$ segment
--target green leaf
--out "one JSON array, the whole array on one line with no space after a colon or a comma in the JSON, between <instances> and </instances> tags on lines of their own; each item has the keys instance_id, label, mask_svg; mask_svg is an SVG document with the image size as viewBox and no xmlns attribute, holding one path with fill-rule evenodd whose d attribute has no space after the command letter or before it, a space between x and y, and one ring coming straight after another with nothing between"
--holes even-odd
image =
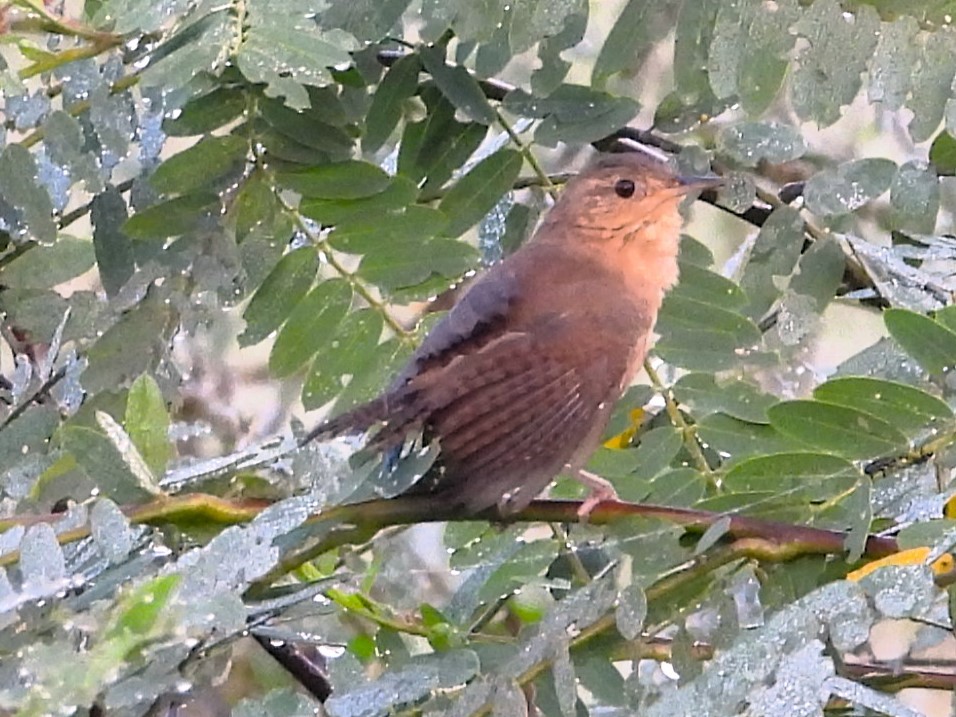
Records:
<instances>
[{"instance_id":1,"label":"green leaf","mask_svg":"<svg viewBox=\"0 0 956 717\"><path fill-rule=\"evenodd\" d=\"M251 236L261 236L268 239L278 239L273 232L280 217L285 216L273 187L263 172L254 172L242 185L232 206L232 211L235 221L237 243L241 242Z\"/></svg>"},{"instance_id":2,"label":"green leaf","mask_svg":"<svg viewBox=\"0 0 956 717\"><path fill-rule=\"evenodd\" d=\"M857 6L852 16L846 13L836 0L819 0L803 12L795 27L799 35L807 41L800 52L790 78L791 100L794 110L801 119L814 121L823 126L833 124L840 116L841 108L852 103L860 88L867 61L875 49L880 29L880 20L873 8L862 4Z\"/></svg>"},{"instance_id":3,"label":"green leaf","mask_svg":"<svg viewBox=\"0 0 956 717\"><path fill-rule=\"evenodd\" d=\"M0 197L14 208L17 223L38 242L49 244L55 241L57 230L53 217L53 206L46 188L38 184L36 180L38 171L33 156L25 147L19 144L8 144L0 154Z\"/></svg>"},{"instance_id":4,"label":"green leaf","mask_svg":"<svg viewBox=\"0 0 956 717\"><path fill-rule=\"evenodd\" d=\"M417 88L421 62L417 54L411 54L402 58L390 68L376 89L366 119L365 135L362 140L363 151L368 154L373 153L382 146L394 130L402 116L406 100L414 94Z\"/></svg>"},{"instance_id":5,"label":"green leaf","mask_svg":"<svg viewBox=\"0 0 956 717\"><path fill-rule=\"evenodd\" d=\"M946 131L942 131L933 141L929 151L929 159L938 173L949 174L956 173L956 139Z\"/></svg>"},{"instance_id":6,"label":"green leaf","mask_svg":"<svg viewBox=\"0 0 956 717\"><path fill-rule=\"evenodd\" d=\"M121 598L117 606L118 610L104 634L106 640L128 639L133 636L144 638L151 637L159 621L161 613L168 608L175 589L182 580L182 576L177 574L169 574L151 580L137 587Z\"/></svg>"},{"instance_id":7,"label":"green leaf","mask_svg":"<svg viewBox=\"0 0 956 717\"><path fill-rule=\"evenodd\" d=\"M702 441L720 454L725 461L736 460L749 456L796 450L803 447L797 442L775 430L772 426L742 421L722 413L713 413L697 423L698 433Z\"/></svg>"},{"instance_id":8,"label":"green leaf","mask_svg":"<svg viewBox=\"0 0 956 717\"><path fill-rule=\"evenodd\" d=\"M794 160L804 155L807 149L805 141L799 131L794 127L773 122L745 122L727 126L718 133L717 140L718 151L727 154L745 166L755 166L762 160L774 163L781 163Z\"/></svg>"},{"instance_id":9,"label":"green leaf","mask_svg":"<svg viewBox=\"0 0 956 717\"><path fill-rule=\"evenodd\" d=\"M804 196L808 209L820 215L840 215L852 212L879 196L889 189L897 170L896 164L892 160L877 158L868 158L843 163L836 167L815 174L805 185Z\"/></svg>"},{"instance_id":10,"label":"green leaf","mask_svg":"<svg viewBox=\"0 0 956 717\"><path fill-rule=\"evenodd\" d=\"M286 137L304 146L327 153L330 158L340 161L351 157L354 143L351 135L344 129L319 120L317 116L316 108L303 112L297 111L283 105L280 101L262 97L258 104L261 117L275 130Z\"/></svg>"},{"instance_id":11,"label":"green leaf","mask_svg":"<svg viewBox=\"0 0 956 717\"><path fill-rule=\"evenodd\" d=\"M174 119L166 119L163 123L163 131L169 136L189 136L206 134L220 128L240 116L247 107L246 94L239 89L231 87L218 87L212 91L188 102Z\"/></svg>"},{"instance_id":12,"label":"green leaf","mask_svg":"<svg viewBox=\"0 0 956 717\"><path fill-rule=\"evenodd\" d=\"M291 252L283 257L257 290L243 315L247 327L239 337L239 346L247 346L260 342L279 327L307 292L315 277L318 267L318 260L315 250L310 247L302 247Z\"/></svg>"},{"instance_id":13,"label":"green leaf","mask_svg":"<svg viewBox=\"0 0 956 717\"><path fill-rule=\"evenodd\" d=\"M624 70L638 68L656 44L662 32L662 21L666 14L660 10L675 6L675 2L662 3L658 0L628 0L614 24L608 33L592 69L591 84L596 87L602 87L610 76Z\"/></svg>"},{"instance_id":14,"label":"green leaf","mask_svg":"<svg viewBox=\"0 0 956 717\"><path fill-rule=\"evenodd\" d=\"M65 426L59 433L64 450L73 455L77 464L98 489L100 496L107 497L120 504L141 502L153 496L143 486L113 442L101 432L84 426Z\"/></svg>"},{"instance_id":15,"label":"green leaf","mask_svg":"<svg viewBox=\"0 0 956 717\"><path fill-rule=\"evenodd\" d=\"M398 176L392 178L384 190L368 197L353 199L303 199L299 208L301 213L318 221L325 226L333 226L348 223L360 222L370 217L383 216L411 205L415 200L419 192L418 185L404 177Z\"/></svg>"},{"instance_id":16,"label":"green leaf","mask_svg":"<svg viewBox=\"0 0 956 717\"><path fill-rule=\"evenodd\" d=\"M479 146L488 132L488 127L479 123L462 123L455 120L455 107L434 88L427 88L421 93L429 112L423 121L407 124L399 148L398 173L417 183L426 180L422 188L422 196L427 197L442 186Z\"/></svg>"},{"instance_id":17,"label":"green leaf","mask_svg":"<svg viewBox=\"0 0 956 717\"><path fill-rule=\"evenodd\" d=\"M178 197L152 206L135 214L124 223L121 230L134 239L168 238L185 234L195 228L204 220L212 216L218 210L219 197L213 193L199 192Z\"/></svg>"},{"instance_id":18,"label":"green leaf","mask_svg":"<svg viewBox=\"0 0 956 717\"><path fill-rule=\"evenodd\" d=\"M521 153L511 149L502 149L483 159L463 177L457 181L439 203L439 209L450 218L450 222L443 235L447 237L456 237L478 222L491 210L504 194L512 188L521 168L523 161Z\"/></svg>"},{"instance_id":19,"label":"green leaf","mask_svg":"<svg viewBox=\"0 0 956 717\"><path fill-rule=\"evenodd\" d=\"M412 205L400 213L388 214L383 217L368 216L339 224L329 236L330 243L338 250L350 253L370 256L380 251L388 251L389 247L395 243L406 244L417 241L420 245L429 237L435 236L444 230L449 222L443 211L420 205ZM427 256L420 255L416 258L420 261L427 260Z\"/></svg>"},{"instance_id":20,"label":"green leaf","mask_svg":"<svg viewBox=\"0 0 956 717\"><path fill-rule=\"evenodd\" d=\"M359 379L373 364L373 358L381 336L384 324L381 313L373 309L363 309L348 314L335 332L316 354L311 371L303 387L302 402L308 411L322 406L338 395L353 381Z\"/></svg>"},{"instance_id":21,"label":"green leaf","mask_svg":"<svg viewBox=\"0 0 956 717\"><path fill-rule=\"evenodd\" d=\"M343 279L333 279L321 283L310 291L292 310L279 332L269 357L270 372L277 378L285 378L307 364L324 343L333 339L351 304L352 298L352 286Z\"/></svg>"},{"instance_id":22,"label":"green leaf","mask_svg":"<svg viewBox=\"0 0 956 717\"><path fill-rule=\"evenodd\" d=\"M478 82L462 65L448 65L445 61L445 48L436 46L422 48L419 52L422 63L434 80L437 86L453 105L460 110L470 119L484 125L491 125L496 121L496 115Z\"/></svg>"},{"instance_id":23,"label":"green leaf","mask_svg":"<svg viewBox=\"0 0 956 717\"><path fill-rule=\"evenodd\" d=\"M362 277L388 291L416 286L435 274L450 278L458 278L477 265L479 256L473 246L457 240L444 238L420 238L390 243L376 251L367 253L361 262L358 272Z\"/></svg>"},{"instance_id":24,"label":"green leaf","mask_svg":"<svg viewBox=\"0 0 956 717\"><path fill-rule=\"evenodd\" d=\"M24 288L47 289L75 278L89 270L94 264L94 245L91 241L62 236L51 246L37 244L32 246L31 250L7 263L0 271L0 285L9 288Z\"/></svg>"},{"instance_id":25,"label":"green leaf","mask_svg":"<svg viewBox=\"0 0 956 717\"><path fill-rule=\"evenodd\" d=\"M718 383L713 375L708 373L690 373L680 378L674 385L672 390L680 403L689 406L698 421L706 415L719 412L750 423L769 423L766 410L778 401L775 397L764 393L755 385L740 379L734 379Z\"/></svg>"},{"instance_id":26,"label":"green leaf","mask_svg":"<svg viewBox=\"0 0 956 717\"><path fill-rule=\"evenodd\" d=\"M656 330L662 336L655 348L656 352L667 361L692 370L711 370L731 367L757 347L761 339L760 331L753 322L741 315L709 304L672 294L666 297L659 314Z\"/></svg>"},{"instance_id":27,"label":"green leaf","mask_svg":"<svg viewBox=\"0 0 956 717\"><path fill-rule=\"evenodd\" d=\"M883 315L887 329L894 340L927 371L938 376L944 376L956 366L956 332L925 316L902 309L887 309Z\"/></svg>"},{"instance_id":28,"label":"green leaf","mask_svg":"<svg viewBox=\"0 0 956 717\"><path fill-rule=\"evenodd\" d=\"M855 460L866 460L905 451L908 443L906 437L891 424L868 413L855 409L817 401L797 400L778 403L767 410L771 425L780 432L817 449Z\"/></svg>"},{"instance_id":29,"label":"green leaf","mask_svg":"<svg viewBox=\"0 0 956 717\"><path fill-rule=\"evenodd\" d=\"M899 383L865 377L847 377L829 380L815 389L813 395L817 400L845 406L869 413L891 423L905 433L912 436L930 428L935 422L952 420L954 416L948 405L943 401L917 388Z\"/></svg>"},{"instance_id":30,"label":"green leaf","mask_svg":"<svg viewBox=\"0 0 956 717\"><path fill-rule=\"evenodd\" d=\"M680 264L680 280L670 294L688 299L713 305L733 311L743 308L747 303L747 297L737 284L714 272L708 270L698 265L682 260ZM685 242L682 242L682 257L685 247L689 245Z\"/></svg>"},{"instance_id":31,"label":"green leaf","mask_svg":"<svg viewBox=\"0 0 956 717\"><path fill-rule=\"evenodd\" d=\"M361 161L346 161L280 173L277 178L281 184L309 198L336 199L355 199L368 197L380 193L389 186L390 178L386 172L376 165Z\"/></svg>"},{"instance_id":32,"label":"green leaf","mask_svg":"<svg viewBox=\"0 0 956 717\"><path fill-rule=\"evenodd\" d=\"M329 28L334 27L347 31L361 41L371 43L378 42L387 37L390 31L400 24L402 15L408 7L410 0L330 0L325 9L321 11L320 20L322 27Z\"/></svg>"},{"instance_id":33,"label":"green leaf","mask_svg":"<svg viewBox=\"0 0 956 717\"><path fill-rule=\"evenodd\" d=\"M170 157L158 167L150 178L150 182L158 192L168 195L182 195L201 188L207 188L225 175L234 172L245 163L249 148L247 139L236 136L207 136L191 147Z\"/></svg>"},{"instance_id":34,"label":"green leaf","mask_svg":"<svg viewBox=\"0 0 956 717\"><path fill-rule=\"evenodd\" d=\"M846 478L856 483L862 476L860 472L850 461L835 455L805 452L791 452L759 456L736 464L724 477L722 483L724 488L730 493L764 491L776 494L782 500L794 500L794 494L802 494L800 499L818 501L835 494L826 490L828 481L838 480L841 491Z\"/></svg>"},{"instance_id":35,"label":"green leaf","mask_svg":"<svg viewBox=\"0 0 956 717\"><path fill-rule=\"evenodd\" d=\"M172 449L169 437L170 418L166 407L166 402L156 381L148 374L143 373L133 382L128 393L124 423L124 427L130 438L154 476L161 477L172 454Z\"/></svg>"}]
</instances>

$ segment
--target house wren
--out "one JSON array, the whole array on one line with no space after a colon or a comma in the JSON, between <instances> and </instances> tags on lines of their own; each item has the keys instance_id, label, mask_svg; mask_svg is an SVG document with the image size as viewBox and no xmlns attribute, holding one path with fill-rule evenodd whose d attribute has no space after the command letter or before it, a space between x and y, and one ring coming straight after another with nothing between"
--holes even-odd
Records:
<instances>
[{"instance_id":1,"label":"house wren","mask_svg":"<svg viewBox=\"0 0 956 717\"><path fill-rule=\"evenodd\" d=\"M564 469L591 487L591 495L582 508L584 515L599 501L615 496L610 484L581 469L600 440L614 404L641 368L664 293L678 278L679 202L688 192L717 184L713 179L680 179L661 163L636 153L603 155L570 181L529 242L476 280L445 317L437 323L401 373L379 397L317 427L303 440L364 431L378 424L369 446L387 451L400 447L411 433L423 432L425 440L440 441L436 463L409 493L438 493L470 513L496 506L502 514L521 510Z\"/></svg>"}]
</instances>

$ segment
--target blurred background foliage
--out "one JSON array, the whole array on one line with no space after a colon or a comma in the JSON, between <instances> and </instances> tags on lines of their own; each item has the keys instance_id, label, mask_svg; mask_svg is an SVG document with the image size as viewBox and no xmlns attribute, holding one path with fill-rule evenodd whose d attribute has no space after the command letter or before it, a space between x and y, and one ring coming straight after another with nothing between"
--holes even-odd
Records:
<instances>
[{"instance_id":1,"label":"blurred background foliage","mask_svg":"<svg viewBox=\"0 0 956 717\"><path fill-rule=\"evenodd\" d=\"M17 0L0 5L0 339L0 711L12 714L183 714L476 715L955 714L954 576L956 432L955 185L956 163L956 4L947 0L635 0L589 3L585 0L100 0L60 2ZM349 504L395 493L425 468L433 452L410 456L393 474L351 456L354 440L296 448L304 426L374 395L409 355L464 278L520 246L568 177L593 151L589 146L661 152L683 171L724 175L726 186L689 206L679 285L666 300L646 381L627 393L590 468L612 480L623 500L665 507L596 511L590 525L574 522L574 504L538 505L509 525L463 520L411 529L399 525L456 517L408 501ZM551 496L579 498L578 486L560 479Z\"/></svg>"}]
</instances>

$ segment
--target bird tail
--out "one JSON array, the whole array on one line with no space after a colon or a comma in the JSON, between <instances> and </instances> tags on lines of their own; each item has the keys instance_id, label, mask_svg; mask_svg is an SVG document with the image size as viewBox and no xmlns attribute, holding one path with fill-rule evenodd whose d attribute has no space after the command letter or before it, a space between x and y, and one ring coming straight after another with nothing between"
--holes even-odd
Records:
<instances>
[{"instance_id":1,"label":"bird tail","mask_svg":"<svg viewBox=\"0 0 956 717\"><path fill-rule=\"evenodd\" d=\"M383 395L367 403L358 406L340 415L322 423L309 432L300 442L300 446L317 439L323 440L343 435L361 433L372 427L375 423L386 420L388 409L387 397Z\"/></svg>"}]
</instances>

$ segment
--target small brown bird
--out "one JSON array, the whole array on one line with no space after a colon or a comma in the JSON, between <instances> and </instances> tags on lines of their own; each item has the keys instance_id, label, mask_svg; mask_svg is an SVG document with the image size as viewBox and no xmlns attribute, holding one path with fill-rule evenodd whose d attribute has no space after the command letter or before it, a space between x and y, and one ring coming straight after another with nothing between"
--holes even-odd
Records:
<instances>
[{"instance_id":1,"label":"small brown bird","mask_svg":"<svg viewBox=\"0 0 956 717\"><path fill-rule=\"evenodd\" d=\"M688 192L716 184L715 179L679 179L662 163L636 153L603 155L570 181L529 242L478 279L434 328L400 374L381 396L317 427L305 440L364 431L380 423L368 445L388 451L402 445L410 433L423 432L425 439L440 441L437 462L409 493L438 493L470 513L496 507L502 515L522 509L564 469L592 489L580 512L585 516L599 501L616 497L609 483L581 469L599 442L613 406L641 367L664 294L678 278L679 202Z\"/></svg>"}]
</instances>

